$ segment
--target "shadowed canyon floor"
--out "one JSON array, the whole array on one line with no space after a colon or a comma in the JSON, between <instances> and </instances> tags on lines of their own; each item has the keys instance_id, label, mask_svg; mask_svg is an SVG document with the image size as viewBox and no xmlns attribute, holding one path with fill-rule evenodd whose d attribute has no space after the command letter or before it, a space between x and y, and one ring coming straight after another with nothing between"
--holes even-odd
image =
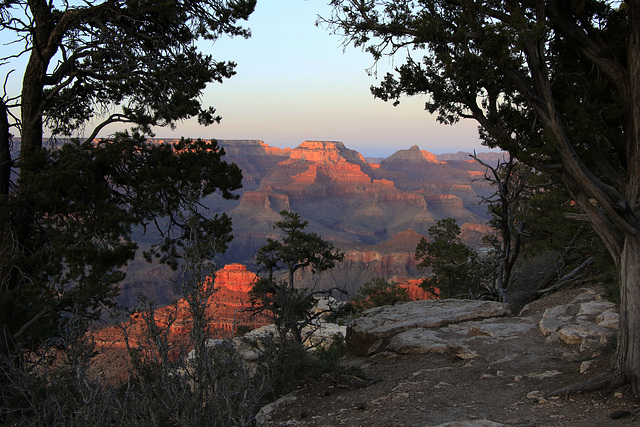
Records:
<instances>
[{"instance_id":1,"label":"shadowed canyon floor","mask_svg":"<svg viewBox=\"0 0 640 427\"><path fill-rule=\"evenodd\" d=\"M523 326L517 335L498 340L481 334L465 341L471 351L477 353L477 357L462 359L450 353L402 354L385 351L369 356L352 356L343 362L361 368L363 376L334 376L302 386L266 411L264 426L432 426L455 422L452 426L619 426L640 425L638 413L640 405L627 388L545 399L548 393L567 385L585 380L603 371L608 365L615 346L612 339L603 347L580 350L578 345L569 345L558 339L547 339L538 326L546 310L572 301L584 291L574 288L533 303L520 317L502 317L491 321L495 324L517 322ZM627 415L615 419L611 415Z\"/></svg>"}]
</instances>

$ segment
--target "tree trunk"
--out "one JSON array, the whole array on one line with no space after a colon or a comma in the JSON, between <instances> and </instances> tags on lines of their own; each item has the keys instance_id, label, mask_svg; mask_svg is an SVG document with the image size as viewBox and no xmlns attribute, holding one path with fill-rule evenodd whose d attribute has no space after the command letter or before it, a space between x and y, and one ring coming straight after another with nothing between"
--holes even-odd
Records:
<instances>
[{"instance_id":1,"label":"tree trunk","mask_svg":"<svg viewBox=\"0 0 640 427\"><path fill-rule=\"evenodd\" d=\"M640 236L627 235L620 261L620 292L621 296L620 313L620 325L616 358L616 368L618 372L631 386L634 394L640 395L640 261Z\"/></svg>"},{"instance_id":2,"label":"tree trunk","mask_svg":"<svg viewBox=\"0 0 640 427\"><path fill-rule=\"evenodd\" d=\"M33 51L24 73L21 101L21 118L22 122L21 143L21 157L25 158L42 146L43 129L42 108L42 95L44 88L44 81L48 61L43 61Z\"/></svg>"},{"instance_id":3,"label":"tree trunk","mask_svg":"<svg viewBox=\"0 0 640 427\"><path fill-rule=\"evenodd\" d=\"M0 99L0 196L5 196L9 194L10 180L12 161L10 149L10 138L8 116L8 108L3 99Z\"/></svg>"},{"instance_id":4,"label":"tree trunk","mask_svg":"<svg viewBox=\"0 0 640 427\"><path fill-rule=\"evenodd\" d=\"M625 129L625 134L627 145L627 165L628 171L625 191L628 202L628 208L634 215L636 228L635 233L625 233L624 243L619 263L621 304L620 309L620 324L616 362L616 368L622 376L631 386L634 394L640 395L640 235L638 213L640 202L640 51L640 1L628 1L626 5L629 13L628 54L628 84L629 92L626 97L627 105L627 121Z\"/></svg>"},{"instance_id":5,"label":"tree trunk","mask_svg":"<svg viewBox=\"0 0 640 427\"><path fill-rule=\"evenodd\" d=\"M51 58L58 48L55 44L53 49L47 46L54 22L48 13L49 7L46 2L39 1L32 4L38 10L33 10L36 27L32 41L33 45L24 74L20 102L21 115L20 156L16 161L18 168L25 172L30 157L43 146L43 96L47 69ZM0 289L2 296L0 303L0 354L7 354L20 346L21 335L30 327L39 320L44 312L39 312L26 323L22 324L17 323L14 314L15 304L22 277L29 277L31 273L28 263L20 267L4 262L0 267ZM2 230L0 253L4 261L9 258L7 254L18 250L28 254L35 251L30 240L34 218L29 191L25 183L18 176L17 181L18 190L21 194L20 204L13 205ZM9 149L7 106L2 102L0 114L0 168L0 180L4 180L7 173L4 168L5 151ZM8 194L8 183L1 182L3 194ZM8 128L5 134L4 125Z\"/></svg>"},{"instance_id":6,"label":"tree trunk","mask_svg":"<svg viewBox=\"0 0 640 427\"><path fill-rule=\"evenodd\" d=\"M9 354L9 346L12 341L9 323L13 316L13 306L11 303L12 293L11 280L13 267L11 261L13 240L8 217L9 212L5 212L1 212L0 223L0 355L5 355ZM2 199L7 200L9 196L12 161L10 147L10 141L8 117L8 109L4 100L0 99L0 203L4 203Z\"/></svg>"}]
</instances>

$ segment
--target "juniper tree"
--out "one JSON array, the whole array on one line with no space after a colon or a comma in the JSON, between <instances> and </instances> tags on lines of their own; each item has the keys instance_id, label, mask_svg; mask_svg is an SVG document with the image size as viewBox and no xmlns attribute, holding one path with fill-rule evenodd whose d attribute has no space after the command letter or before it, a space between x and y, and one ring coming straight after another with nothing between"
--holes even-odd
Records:
<instances>
[{"instance_id":1,"label":"juniper tree","mask_svg":"<svg viewBox=\"0 0 640 427\"><path fill-rule=\"evenodd\" d=\"M380 86L371 88L375 97L396 102L404 95L426 95L425 108L443 123L452 124L468 117L480 123L480 134L486 144L512 153L519 161L558 176L606 246L618 269L621 292L621 318L615 368L602 382L615 386L628 382L636 394L640 393L640 258L640 34L640 1L577 0L494 1L434 0L417 2L410 0L332 0L333 14L322 21L344 37L344 43L365 48L377 60L388 54L407 52L406 60L384 78Z\"/></svg>"},{"instance_id":2,"label":"juniper tree","mask_svg":"<svg viewBox=\"0 0 640 427\"><path fill-rule=\"evenodd\" d=\"M265 245L261 247L255 259L260 267L260 277L253 286L251 297L254 311L272 315L279 330L282 345L288 334L298 343L303 343L302 329L313 322L318 316L311 311L316 304L315 295L326 294L326 291L313 291L295 282L296 274L300 269L309 268L315 274L332 268L344 258L344 254L331 243L325 241L316 233L304 231L308 224L296 212L281 211L282 220L275 223L274 228L280 229L283 234L279 240L268 238ZM284 276L280 277L280 272L284 272Z\"/></svg>"},{"instance_id":3,"label":"juniper tree","mask_svg":"<svg viewBox=\"0 0 640 427\"><path fill-rule=\"evenodd\" d=\"M203 126L220 120L213 108L202 104L201 97L206 85L233 76L235 63L217 60L198 51L198 40L214 41L223 35L249 37L249 31L238 24L254 10L255 0L158 1L154 0L61 2L39 0L11 0L0 3L0 33L17 51L0 58L3 67L18 67L21 57L27 60L23 70L12 69L4 76L5 91L0 100L0 353L38 344L56 334L54 326L68 311L95 318L101 307L114 303L117 282L123 278L120 268L133 258L137 245L132 239L132 227L160 226L161 238L148 254L176 267L180 255L182 234L186 228L177 213L198 217L204 232L214 235L222 248L229 240L230 218L205 214L197 200L218 190L226 198L234 197L232 191L240 187L241 174L237 166L223 162L224 151L214 142L184 140L176 144L153 145L146 140L153 126L174 126L178 121L195 116ZM129 124L134 130L95 141L98 131L113 123ZM23 78L18 95L7 94L7 86L19 74ZM96 126L87 137L70 140L64 138L81 135L92 122Z\"/></svg>"}]
</instances>

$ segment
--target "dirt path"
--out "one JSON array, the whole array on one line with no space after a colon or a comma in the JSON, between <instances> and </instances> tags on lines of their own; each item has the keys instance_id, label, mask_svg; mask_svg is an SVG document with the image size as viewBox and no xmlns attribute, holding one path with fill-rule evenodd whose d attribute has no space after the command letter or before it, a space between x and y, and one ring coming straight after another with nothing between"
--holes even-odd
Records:
<instances>
[{"instance_id":1,"label":"dirt path","mask_svg":"<svg viewBox=\"0 0 640 427\"><path fill-rule=\"evenodd\" d=\"M431 426L456 421L488 420L510 426L592 426L596 427L640 425L640 403L626 388L567 397L544 399L544 395L563 386L584 380L602 371L608 364L612 351L606 348L596 353L580 353L575 346L545 344L545 337L535 328L533 332L514 339L494 340L479 336L473 339L471 347L479 356L469 360L461 360L447 354L422 354L410 355L380 354L373 357L349 358L343 362L358 366L366 379L346 376L310 383L285 398L286 402L276 406L265 426ZM572 296L571 291L532 306L522 321L538 323L545 308ZM628 411L630 415L617 419L610 418L615 411ZM587 373L579 373L583 361L592 361Z\"/></svg>"}]
</instances>

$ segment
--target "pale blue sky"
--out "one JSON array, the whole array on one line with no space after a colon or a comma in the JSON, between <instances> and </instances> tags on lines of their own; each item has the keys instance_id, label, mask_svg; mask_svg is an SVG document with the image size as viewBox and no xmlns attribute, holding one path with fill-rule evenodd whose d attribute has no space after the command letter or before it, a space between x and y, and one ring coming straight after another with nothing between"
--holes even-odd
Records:
<instances>
[{"instance_id":1,"label":"pale blue sky","mask_svg":"<svg viewBox=\"0 0 640 427\"><path fill-rule=\"evenodd\" d=\"M374 64L370 55L352 47L343 50L339 36L331 35L327 29L315 26L318 13L327 16L330 11L325 0L258 0L256 10L247 23L253 33L250 39L227 39L218 41L212 51L216 59L229 59L238 62L237 75L220 85L212 85L205 94L205 101L216 108L223 117L221 124L203 128L191 123L182 124L175 133L159 129L158 136L183 136L228 139L262 139L269 145L279 147L295 147L305 140L337 140L367 156L387 156L398 150L417 144L423 149L437 153L476 149L487 151L479 142L476 122L466 121L452 127L438 124L433 116L424 111L424 98L403 99L398 107L373 98L368 89L378 81L365 71ZM377 66L378 75L382 76L393 67L389 59L383 59Z\"/></svg>"},{"instance_id":2,"label":"pale blue sky","mask_svg":"<svg viewBox=\"0 0 640 427\"><path fill-rule=\"evenodd\" d=\"M340 38L315 25L318 14L326 16L331 12L326 0L258 0L256 10L246 24L253 32L251 39L221 39L213 46L203 43L202 48L219 60L237 61L237 75L221 84L212 84L203 96L204 105L212 105L223 118L220 124L201 128L194 119L180 124L175 131L167 128L155 129L158 137L191 137L229 139L260 139L275 147L295 147L305 140L337 140L367 156L385 157L416 144L422 149L437 153L465 150L488 151L479 144L476 122L464 121L454 126L441 125L424 110L424 97L404 98L398 107L373 98L368 89L379 81L365 71L374 64L370 55L352 47L343 50ZM10 66L18 70L9 81L10 92L17 92L26 56L8 65L0 68L3 77ZM386 57L377 64L377 74L381 77L394 66ZM108 126L105 133L111 133L116 129ZM6 42L8 34L3 34L0 41ZM2 47L6 53L9 46Z\"/></svg>"}]
</instances>

